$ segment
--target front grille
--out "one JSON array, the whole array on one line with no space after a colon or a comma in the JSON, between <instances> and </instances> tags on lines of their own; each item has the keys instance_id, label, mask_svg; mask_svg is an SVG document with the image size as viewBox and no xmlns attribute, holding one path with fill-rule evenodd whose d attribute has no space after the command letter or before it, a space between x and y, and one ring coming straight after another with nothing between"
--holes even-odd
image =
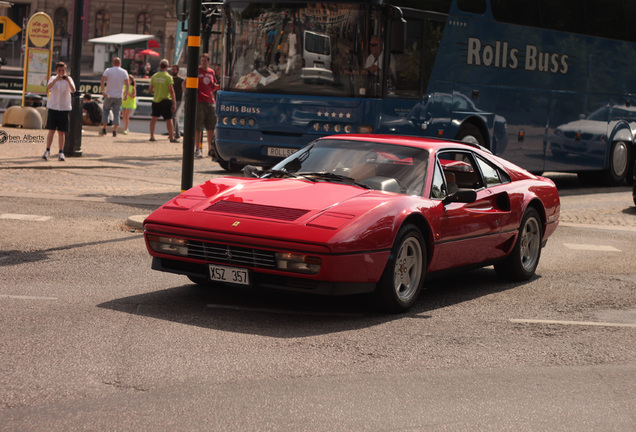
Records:
<instances>
[{"instance_id":1,"label":"front grille","mask_svg":"<svg viewBox=\"0 0 636 432\"><path fill-rule=\"evenodd\" d=\"M218 201L205 209L205 211L210 211L229 214L266 218L271 219L291 222L307 214L309 210L262 205L229 201Z\"/></svg>"},{"instance_id":2,"label":"front grille","mask_svg":"<svg viewBox=\"0 0 636 432\"><path fill-rule=\"evenodd\" d=\"M271 251L225 245L198 241L188 240L188 257L201 260L224 264L262 268L276 268L276 264L275 253Z\"/></svg>"}]
</instances>

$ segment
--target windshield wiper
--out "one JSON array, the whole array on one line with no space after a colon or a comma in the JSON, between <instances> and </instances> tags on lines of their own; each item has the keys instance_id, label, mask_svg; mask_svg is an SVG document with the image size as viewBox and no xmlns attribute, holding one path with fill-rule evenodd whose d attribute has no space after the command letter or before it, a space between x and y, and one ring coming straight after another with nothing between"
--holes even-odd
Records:
<instances>
[{"instance_id":1,"label":"windshield wiper","mask_svg":"<svg viewBox=\"0 0 636 432\"><path fill-rule=\"evenodd\" d=\"M350 183L365 189L371 189L369 186L355 181L353 178L346 176L333 173L325 172L314 172L306 173L296 173L297 176L301 176L306 178L312 181L316 181L315 177L322 179L333 181L344 182Z\"/></svg>"},{"instance_id":2,"label":"windshield wiper","mask_svg":"<svg viewBox=\"0 0 636 432\"><path fill-rule=\"evenodd\" d=\"M284 170L275 170L271 169L264 172L263 175L270 174L272 177L277 178L287 178L285 177L297 178L300 176L295 173Z\"/></svg>"}]
</instances>

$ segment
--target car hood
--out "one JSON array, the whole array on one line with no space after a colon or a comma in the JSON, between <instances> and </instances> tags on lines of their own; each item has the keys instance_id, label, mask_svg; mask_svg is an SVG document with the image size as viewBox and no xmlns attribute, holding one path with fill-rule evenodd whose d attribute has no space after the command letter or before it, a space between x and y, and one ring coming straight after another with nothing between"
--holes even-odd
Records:
<instances>
[{"instance_id":1,"label":"car hood","mask_svg":"<svg viewBox=\"0 0 636 432\"><path fill-rule=\"evenodd\" d=\"M381 220L390 231L389 215L398 213L389 210L395 206L387 205L387 201L409 199L406 195L364 189L352 185L324 182L314 182L292 179L261 179L223 178L209 181L186 192L170 201L150 215L145 221L146 227L152 224L169 225L202 231L284 240L328 243L342 231L350 230L348 237L372 228Z\"/></svg>"}]
</instances>

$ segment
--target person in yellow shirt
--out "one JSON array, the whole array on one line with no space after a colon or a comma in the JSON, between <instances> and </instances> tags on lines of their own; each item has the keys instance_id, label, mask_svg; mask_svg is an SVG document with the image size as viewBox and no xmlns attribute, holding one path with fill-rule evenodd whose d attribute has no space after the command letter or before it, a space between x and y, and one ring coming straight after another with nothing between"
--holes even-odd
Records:
<instances>
[{"instance_id":1,"label":"person in yellow shirt","mask_svg":"<svg viewBox=\"0 0 636 432\"><path fill-rule=\"evenodd\" d=\"M128 88L127 97L123 99L122 105L123 111L124 134L127 135L129 132L129 127L130 117L135 110L137 106L137 99L136 101L137 94L135 78L131 75L129 75L129 81Z\"/></svg>"},{"instance_id":2,"label":"person in yellow shirt","mask_svg":"<svg viewBox=\"0 0 636 432\"><path fill-rule=\"evenodd\" d=\"M168 59L162 59L160 63L160 71L156 73L151 77L149 90L153 95L152 109L150 125L150 141L156 141L154 134L157 120L161 116L166 120L166 124L171 142L175 143L179 141L174 138L174 130L172 121L173 113L176 109L176 99L173 84L174 82L172 77L167 71L169 64Z\"/></svg>"}]
</instances>

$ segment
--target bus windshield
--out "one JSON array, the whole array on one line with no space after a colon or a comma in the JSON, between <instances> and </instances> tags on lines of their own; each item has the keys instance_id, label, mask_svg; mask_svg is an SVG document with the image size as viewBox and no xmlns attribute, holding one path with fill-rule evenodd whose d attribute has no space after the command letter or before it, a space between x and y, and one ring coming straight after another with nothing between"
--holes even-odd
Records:
<instances>
[{"instance_id":1,"label":"bus windshield","mask_svg":"<svg viewBox=\"0 0 636 432\"><path fill-rule=\"evenodd\" d=\"M380 62L382 53L371 59L371 46L376 40L383 41L380 10L375 6L363 3L352 4L328 3L276 3L242 2L228 2L225 15L228 30L226 44L226 77L225 90L262 93L348 97L376 97L382 81L382 70L372 75L365 71L366 62Z\"/></svg>"}]
</instances>

